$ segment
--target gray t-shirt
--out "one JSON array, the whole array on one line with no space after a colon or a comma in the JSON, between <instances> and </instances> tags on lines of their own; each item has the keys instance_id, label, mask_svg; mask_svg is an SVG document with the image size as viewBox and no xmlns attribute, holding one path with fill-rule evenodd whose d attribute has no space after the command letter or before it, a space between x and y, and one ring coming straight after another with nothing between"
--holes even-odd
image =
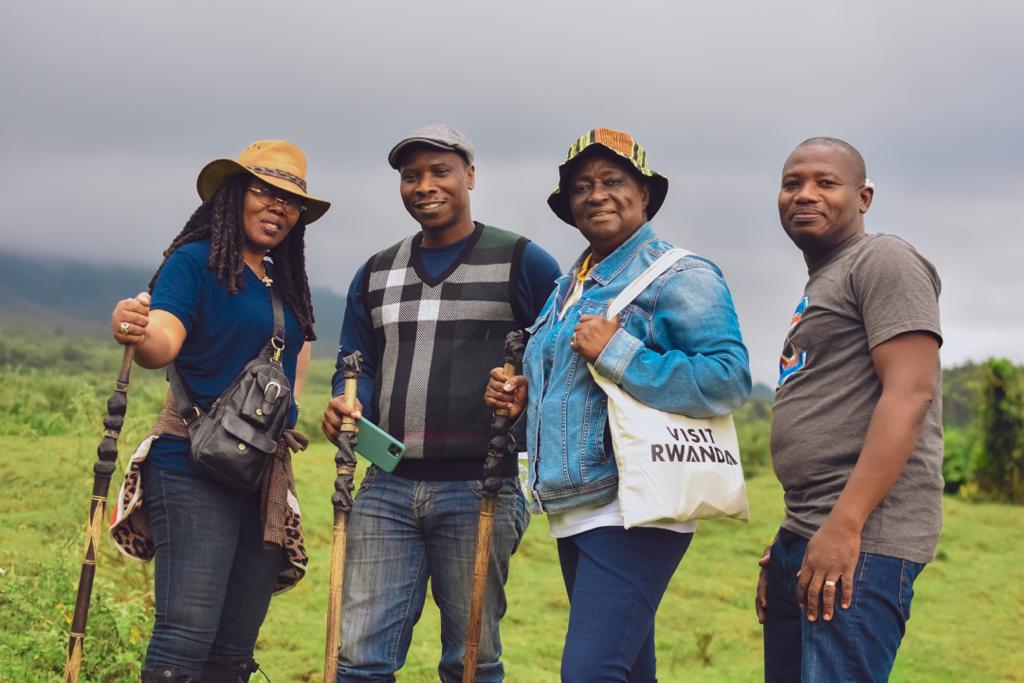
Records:
<instances>
[{"instance_id":1,"label":"gray t-shirt","mask_svg":"<svg viewBox=\"0 0 1024 683\"><path fill-rule=\"evenodd\" d=\"M904 241L891 235L878 234L856 237L810 266L808 282L793 319L780 360L780 376L773 407L771 448L774 470L785 491L786 517L782 527L809 539L832 510L859 457L871 416L883 389L869 356L872 348L904 332L925 331L941 339L938 302L940 283L935 268ZM935 373L939 390L924 419L921 436L904 470L884 500L873 511L862 529L862 551L925 563L933 559L941 528L943 481L942 477L941 368L937 363Z\"/></svg>"}]
</instances>

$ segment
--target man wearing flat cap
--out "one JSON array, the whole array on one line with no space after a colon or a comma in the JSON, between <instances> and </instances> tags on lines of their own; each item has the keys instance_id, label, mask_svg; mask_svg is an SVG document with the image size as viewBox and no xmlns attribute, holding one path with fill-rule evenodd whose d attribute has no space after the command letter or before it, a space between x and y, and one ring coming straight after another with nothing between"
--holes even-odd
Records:
<instances>
[{"instance_id":1,"label":"man wearing flat cap","mask_svg":"<svg viewBox=\"0 0 1024 683\"><path fill-rule=\"evenodd\" d=\"M349 520L342 637L337 678L338 682L394 680L394 672L402 667L426 596L428 578L441 614L442 653L438 671L441 682L460 682L470 603L482 473L491 415L481 400L490 369L501 361L506 333L532 325L561 272L557 262L543 249L517 234L472 220L469 193L475 186L474 149L463 135L445 124L422 127L393 146L387 162L400 173L400 194L406 209L421 227L417 233L372 256L356 273L348 292L332 400L324 413L324 432L335 440L346 409L341 358L357 350L363 354L355 417L364 416L406 444L405 455L392 474L371 465L362 483ZM517 480L516 461L507 461L495 512L492 551L476 678L481 683L504 679L498 624L506 609L504 590L509 561L528 523L525 500Z\"/></svg>"}]
</instances>

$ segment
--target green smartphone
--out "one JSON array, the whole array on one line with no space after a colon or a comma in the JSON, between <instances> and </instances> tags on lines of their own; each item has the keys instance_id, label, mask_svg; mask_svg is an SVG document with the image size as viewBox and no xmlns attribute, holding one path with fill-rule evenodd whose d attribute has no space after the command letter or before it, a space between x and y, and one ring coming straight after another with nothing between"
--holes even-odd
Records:
<instances>
[{"instance_id":1,"label":"green smartphone","mask_svg":"<svg viewBox=\"0 0 1024 683\"><path fill-rule=\"evenodd\" d=\"M365 458L387 472L392 472L400 461L405 451L405 445L375 424L361 417L356 423L359 430L355 451L359 455Z\"/></svg>"}]
</instances>

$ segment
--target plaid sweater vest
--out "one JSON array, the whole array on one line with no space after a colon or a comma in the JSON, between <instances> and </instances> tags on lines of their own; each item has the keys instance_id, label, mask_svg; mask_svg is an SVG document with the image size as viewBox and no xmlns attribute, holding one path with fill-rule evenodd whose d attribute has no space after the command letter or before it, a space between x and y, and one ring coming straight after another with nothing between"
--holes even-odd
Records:
<instances>
[{"instance_id":1,"label":"plaid sweater vest","mask_svg":"<svg viewBox=\"0 0 1024 683\"><path fill-rule=\"evenodd\" d=\"M406 445L405 459L484 458L491 416L482 399L490 369L502 364L505 334L521 327L514 310L521 256L528 240L511 232L478 223L466 247L446 271L433 278L422 270L418 253L421 234L417 234L373 256L368 263L367 302L376 336L380 360L374 398L378 407L380 426Z\"/></svg>"}]
</instances>

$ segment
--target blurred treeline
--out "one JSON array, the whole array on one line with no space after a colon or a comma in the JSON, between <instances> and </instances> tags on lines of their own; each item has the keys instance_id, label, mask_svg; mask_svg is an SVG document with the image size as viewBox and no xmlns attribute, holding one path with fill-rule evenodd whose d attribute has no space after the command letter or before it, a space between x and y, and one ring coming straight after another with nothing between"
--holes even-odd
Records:
<instances>
[{"instance_id":1,"label":"blurred treeline","mask_svg":"<svg viewBox=\"0 0 1024 683\"><path fill-rule=\"evenodd\" d=\"M965 497L982 497L1016 503L1024 503L1024 368L1006 359L990 359L982 363L971 363L944 371L943 402L945 434L945 456L943 470L948 492L960 492Z\"/></svg>"},{"instance_id":2,"label":"blurred treeline","mask_svg":"<svg viewBox=\"0 0 1024 683\"><path fill-rule=\"evenodd\" d=\"M1024 503L1024 368L1005 359L991 359L980 363L971 363L944 369L942 394L945 452L943 471L947 492L960 494L965 497ZM745 467L749 470L770 466L770 429L771 405L769 400L752 400L735 415Z\"/></svg>"},{"instance_id":3,"label":"blurred treeline","mask_svg":"<svg viewBox=\"0 0 1024 683\"><path fill-rule=\"evenodd\" d=\"M122 348L111 341L77 333L0 327L0 434L28 436L102 435L102 418L106 415L105 403L112 389L122 357ZM164 403L168 388L164 370L146 370L136 365L132 369L129 393L129 406L124 431L126 443L145 434ZM300 414L299 427L313 438L319 438L320 412L329 395L333 362L326 359L315 359L301 400L308 409Z\"/></svg>"}]
</instances>

